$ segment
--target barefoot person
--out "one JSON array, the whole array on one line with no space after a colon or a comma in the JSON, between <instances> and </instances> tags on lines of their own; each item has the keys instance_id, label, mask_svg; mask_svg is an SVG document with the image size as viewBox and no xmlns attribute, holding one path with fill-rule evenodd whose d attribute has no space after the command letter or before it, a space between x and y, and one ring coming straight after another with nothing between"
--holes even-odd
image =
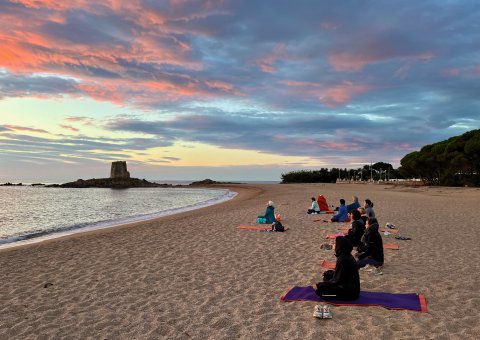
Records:
<instances>
[{"instance_id":1,"label":"barefoot person","mask_svg":"<svg viewBox=\"0 0 480 340\"><path fill-rule=\"evenodd\" d=\"M355 259L351 254L352 246L348 239L342 236L338 236L335 241L335 256L337 257L335 269L330 277L324 274L324 281L320 282L313 286L317 295L324 299L349 300L354 300L358 298L360 291L360 283L359 274Z\"/></svg>"}]
</instances>

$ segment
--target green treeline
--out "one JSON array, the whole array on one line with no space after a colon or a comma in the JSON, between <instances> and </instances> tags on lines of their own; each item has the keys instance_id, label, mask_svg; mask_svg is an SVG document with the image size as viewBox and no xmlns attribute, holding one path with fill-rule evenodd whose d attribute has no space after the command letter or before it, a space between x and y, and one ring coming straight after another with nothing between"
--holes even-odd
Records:
<instances>
[{"instance_id":1,"label":"green treeline","mask_svg":"<svg viewBox=\"0 0 480 340\"><path fill-rule=\"evenodd\" d=\"M410 179L414 178L422 180L425 185L458 186L480 186L480 129L470 131L462 135L454 137L444 141L422 147L420 151L416 151L408 154L401 159L401 167L395 170L391 164L380 162L371 165L365 165L361 168L356 169L322 168L318 170L303 170L286 173L281 175L282 183L335 183L337 179L361 181L372 180Z\"/></svg>"},{"instance_id":2,"label":"green treeline","mask_svg":"<svg viewBox=\"0 0 480 340\"><path fill-rule=\"evenodd\" d=\"M366 181L371 179L376 181L397 178L404 178L398 170L394 169L392 165L384 162L379 162L372 165L365 165L361 168L351 169L330 168L332 169L322 168L319 170L305 170L295 171L283 174L282 175L282 183L335 183L339 179L345 180Z\"/></svg>"},{"instance_id":3,"label":"green treeline","mask_svg":"<svg viewBox=\"0 0 480 340\"><path fill-rule=\"evenodd\" d=\"M457 186L480 186L480 129L470 131L462 135L450 138L444 141L422 147L420 151L416 151L408 154L400 160L401 166L399 170L406 177L412 177L421 178L426 185Z\"/></svg>"}]
</instances>

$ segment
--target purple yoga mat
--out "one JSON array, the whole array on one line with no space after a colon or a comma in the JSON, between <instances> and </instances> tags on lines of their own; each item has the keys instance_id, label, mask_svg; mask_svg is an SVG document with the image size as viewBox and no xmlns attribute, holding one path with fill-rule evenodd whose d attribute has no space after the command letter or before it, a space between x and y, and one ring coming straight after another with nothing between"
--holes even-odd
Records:
<instances>
[{"instance_id":1,"label":"purple yoga mat","mask_svg":"<svg viewBox=\"0 0 480 340\"><path fill-rule=\"evenodd\" d=\"M290 289L282 295L281 300L286 302L297 301L318 301L340 306L381 306L388 309L403 310L408 310L422 312L427 312L426 301L423 294L409 293L395 293L373 292L361 291L360 296L357 300L349 301L343 301L331 299L325 300L316 295L313 287L309 286L303 287L297 286Z\"/></svg>"}]
</instances>

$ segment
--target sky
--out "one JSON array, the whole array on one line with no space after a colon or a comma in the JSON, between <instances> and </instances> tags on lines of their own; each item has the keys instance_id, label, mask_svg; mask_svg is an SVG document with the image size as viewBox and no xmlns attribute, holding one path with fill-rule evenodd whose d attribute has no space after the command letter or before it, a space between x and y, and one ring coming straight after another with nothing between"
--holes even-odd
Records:
<instances>
[{"instance_id":1,"label":"sky","mask_svg":"<svg viewBox=\"0 0 480 340\"><path fill-rule=\"evenodd\" d=\"M480 127L480 8L477 0L330 1L252 0L161 1L157 0L106 1L0 0L0 181L28 182L69 180L108 177L111 161L126 160L132 177L160 180L280 180L282 172L338 167L357 168L369 163L386 162L397 168L405 155L422 147Z\"/></svg>"}]
</instances>

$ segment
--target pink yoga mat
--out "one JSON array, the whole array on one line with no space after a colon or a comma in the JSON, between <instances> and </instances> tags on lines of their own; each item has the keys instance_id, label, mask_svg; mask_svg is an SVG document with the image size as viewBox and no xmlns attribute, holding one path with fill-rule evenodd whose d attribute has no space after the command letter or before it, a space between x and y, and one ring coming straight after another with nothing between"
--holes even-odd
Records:
<instances>
[{"instance_id":1,"label":"pink yoga mat","mask_svg":"<svg viewBox=\"0 0 480 340\"><path fill-rule=\"evenodd\" d=\"M329 269L335 269L336 265L336 262L334 262L323 260L323 261L321 265L322 268Z\"/></svg>"}]
</instances>

